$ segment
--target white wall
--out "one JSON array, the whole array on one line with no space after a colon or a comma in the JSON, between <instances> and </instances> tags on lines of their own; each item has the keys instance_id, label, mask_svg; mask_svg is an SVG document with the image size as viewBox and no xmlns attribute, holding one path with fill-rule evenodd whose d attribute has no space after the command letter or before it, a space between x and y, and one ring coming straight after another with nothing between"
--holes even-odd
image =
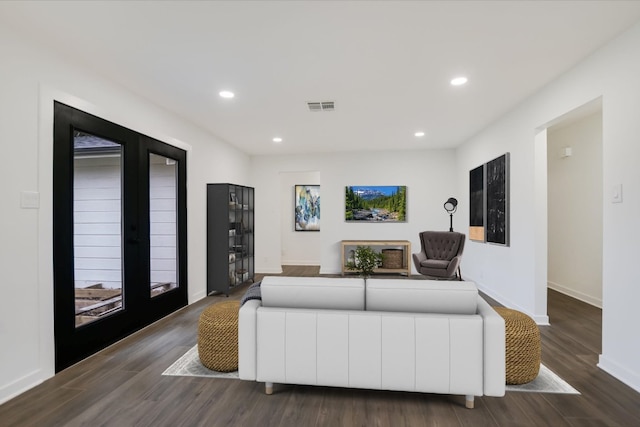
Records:
<instances>
[{"instance_id":1,"label":"white wall","mask_svg":"<svg viewBox=\"0 0 640 427\"><path fill-rule=\"evenodd\" d=\"M506 151L511 152L511 247L499 247L471 242L465 250L466 275L478 282L479 286L502 302L531 314L540 322L546 319L547 234L546 219L546 151L539 146L546 141L545 130L536 136L537 132L558 117L602 95L603 102L603 351L598 365L640 392L640 330L629 319L633 317L640 299L640 271L634 267L640 254L640 229L637 224L640 213L640 169L637 165L640 154L638 112L640 108L640 54L640 24L638 24L553 82L457 149L459 192L463 200L468 200L468 173L472 168ZM624 184L624 203L612 204L607 196L614 184ZM468 213L462 211L461 222L468 224ZM543 216L538 211L545 208Z\"/></svg>"},{"instance_id":2,"label":"white wall","mask_svg":"<svg viewBox=\"0 0 640 427\"><path fill-rule=\"evenodd\" d=\"M295 231L294 220L295 222L294 208L295 198L294 191L295 185L321 185L320 181L321 177L319 171L299 172L281 172L280 177L281 187L279 196L281 217L280 227L282 243L281 248L282 249L281 260L282 265L321 265L321 233L323 232L322 211L321 214L320 231ZM322 203L322 187L320 187L321 192L320 195Z\"/></svg>"},{"instance_id":3,"label":"white wall","mask_svg":"<svg viewBox=\"0 0 640 427\"><path fill-rule=\"evenodd\" d=\"M86 69L41 47L34 46L25 37L0 26L0 94L0 145L6 160L0 170L0 194L2 218L0 229L3 243L0 247L0 270L3 276L0 287L0 398L1 402L53 375L54 371L52 229L52 156L53 100L57 100L179 147L188 150L188 258L189 302L194 301L206 295L206 220L206 182L231 182L248 185L249 157L182 119L99 76L95 70ZM20 209L21 191L39 191L40 209Z\"/></svg>"},{"instance_id":4,"label":"white wall","mask_svg":"<svg viewBox=\"0 0 640 427\"><path fill-rule=\"evenodd\" d=\"M321 178L321 230L318 234L319 242L321 273L332 274L341 273L340 250L340 240L387 239L408 240L412 242L412 252L419 251L419 232L426 230L448 230L449 218L442 205L451 195L460 199L455 192L455 154L453 150L420 150L422 151L353 153L277 156L257 156L252 158L252 179L256 188L256 271L262 273L280 273L283 260L282 253L290 253L294 246L290 240L283 240L281 229L273 224L288 228L292 227L293 219L280 220L293 209L293 200L283 205L279 203L281 191L293 194L293 187L283 188L282 177L297 171L317 171ZM407 223L346 223L344 219L345 197L345 187L351 185L407 185ZM462 225L459 215L460 210L468 210L468 205L463 198L458 211L454 218L454 227L457 231ZM465 263L463 259L463 275Z\"/></svg>"},{"instance_id":5,"label":"white wall","mask_svg":"<svg viewBox=\"0 0 640 427\"><path fill-rule=\"evenodd\" d=\"M548 174L548 286L551 288L598 307L602 307L602 205L603 201L602 172L602 113L599 112L567 125L559 125L550 127L547 134ZM563 150L567 147L571 148L571 156L564 156Z\"/></svg>"}]
</instances>

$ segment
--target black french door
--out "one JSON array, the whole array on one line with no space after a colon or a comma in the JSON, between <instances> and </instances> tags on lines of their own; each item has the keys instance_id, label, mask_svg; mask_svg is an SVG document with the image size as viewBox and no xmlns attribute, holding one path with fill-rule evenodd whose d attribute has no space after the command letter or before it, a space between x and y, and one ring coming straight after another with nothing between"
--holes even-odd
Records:
<instances>
[{"instance_id":1,"label":"black french door","mask_svg":"<svg viewBox=\"0 0 640 427\"><path fill-rule=\"evenodd\" d=\"M186 153L182 150L113 123L55 101L54 108L53 224L55 364L57 372L186 305L187 301L186 200Z\"/></svg>"}]
</instances>

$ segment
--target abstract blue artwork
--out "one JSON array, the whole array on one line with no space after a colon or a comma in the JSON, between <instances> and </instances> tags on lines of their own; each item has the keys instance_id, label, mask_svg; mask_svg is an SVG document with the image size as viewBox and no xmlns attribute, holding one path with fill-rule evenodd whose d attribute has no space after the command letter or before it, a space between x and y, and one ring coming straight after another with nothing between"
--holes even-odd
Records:
<instances>
[{"instance_id":1,"label":"abstract blue artwork","mask_svg":"<svg viewBox=\"0 0 640 427\"><path fill-rule=\"evenodd\" d=\"M320 185L295 185L295 231L320 231Z\"/></svg>"}]
</instances>

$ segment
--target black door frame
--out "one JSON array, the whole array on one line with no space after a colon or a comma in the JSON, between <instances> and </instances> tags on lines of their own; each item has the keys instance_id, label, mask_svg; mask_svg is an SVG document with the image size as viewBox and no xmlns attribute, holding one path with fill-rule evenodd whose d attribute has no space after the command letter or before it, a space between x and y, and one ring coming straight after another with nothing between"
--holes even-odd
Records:
<instances>
[{"instance_id":1,"label":"black door frame","mask_svg":"<svg viewBox=\"0 0 640 427\"><path fill-rule=\"evenodd\" d=\"M58 102L54 102L53 201L54 326L55 338L55 368L57 372L69 366L169 314L187 305L187 278L186 155L185 151L116 124L81 111ZM75 130L80 130L121 144L123 148L122 205L122 225L123 309L106 317L76 328L75 322L74 282L73 153ZM149 285L150 248L149 229L149 153L158 154L177 161L176 203L177 223L177 282L179 286L151 299Z\"/></svg>"}]
</instances>

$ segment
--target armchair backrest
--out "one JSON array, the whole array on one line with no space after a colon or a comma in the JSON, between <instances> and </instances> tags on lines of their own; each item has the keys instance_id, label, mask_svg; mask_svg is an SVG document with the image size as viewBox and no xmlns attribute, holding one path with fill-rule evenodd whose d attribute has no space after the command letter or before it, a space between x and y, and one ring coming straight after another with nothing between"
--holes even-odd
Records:
<instances>
[{"instance_id":1,"label":"armchair backrest","mask_svg":"<svg viewBox=\"0 0 640 427\"><path fill-rule=\"evenodd\" d=\"M456 256L462 255L465 241L465 234L457 232L439 231L425 231L420 233L420 237L422 249L425 253L428 259L433 259L450 261L452 259Z\"/></svg>"}]
</instances>

